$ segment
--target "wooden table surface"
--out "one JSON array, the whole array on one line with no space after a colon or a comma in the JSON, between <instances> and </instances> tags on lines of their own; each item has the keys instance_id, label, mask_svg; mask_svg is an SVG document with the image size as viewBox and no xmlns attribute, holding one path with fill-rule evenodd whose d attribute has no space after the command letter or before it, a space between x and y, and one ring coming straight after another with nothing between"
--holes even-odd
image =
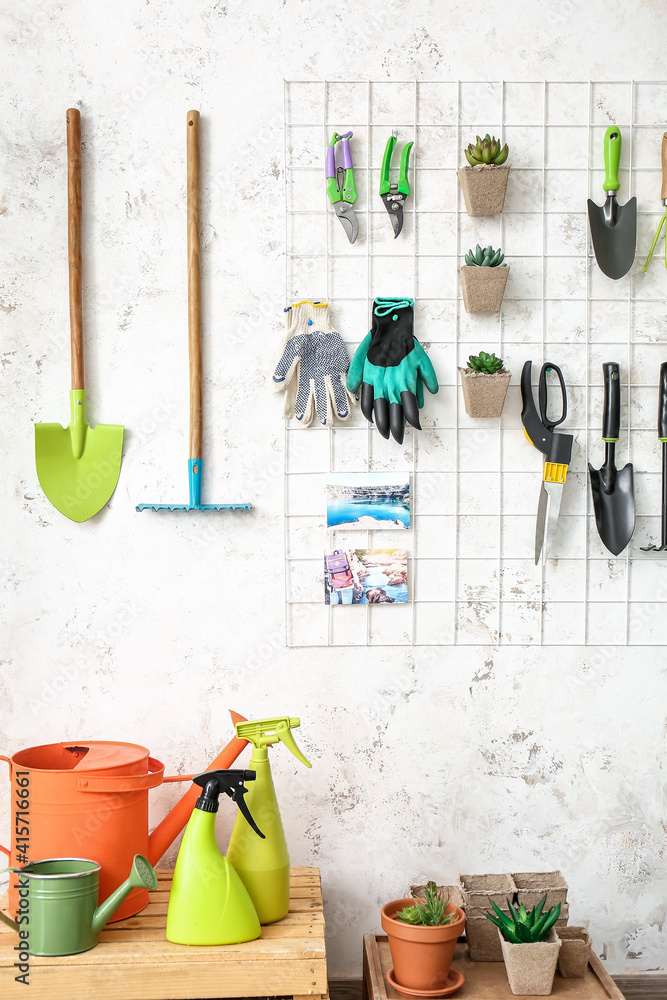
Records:
<instances>
[{"instance_id":1,"label":"wooden table surface","mask_svg":"<svg viewBox=\"0 0 667 1000\"><path fill-rule=\"evenodd\" d=\"M503 962L474 962L469 959L467 944L459 943L456 948L453 965L465 975L465 983L451 996L457 1000L515 1000L515 996L510 990ZM624 1000L623 995L604 968L597 956L592 953L586 977L564 979L557 972L554 981L552 995L567 1000ZM403 1000L402 996L386 981L386 973L393 965L386 935L365 935L364 940L364 1000Z\"/></svg>"},{"instance_id":2,"label":"wooden table surface","mask_svg":"<svg viewBox=\"0 0 667 1000\"><path fill-rule=\"evenodd\" d=\"M138 915L109 925L101 932L97 947L77 955L56 958L30 957L29 992L13 978L20 973L14 966L18 936L0 922L0 997L4 1000L20 997L32 1000L188 1000L210 998L269 996L328 998L323 906L319 869L313 867L291 868L290 911L282 921L263 927L261 937L254 941L222 946L186 946L169 943L165 936L167 908L172 871L158 870L159 888L151 894L148 906Z\"/></svg>"}]
</instances>

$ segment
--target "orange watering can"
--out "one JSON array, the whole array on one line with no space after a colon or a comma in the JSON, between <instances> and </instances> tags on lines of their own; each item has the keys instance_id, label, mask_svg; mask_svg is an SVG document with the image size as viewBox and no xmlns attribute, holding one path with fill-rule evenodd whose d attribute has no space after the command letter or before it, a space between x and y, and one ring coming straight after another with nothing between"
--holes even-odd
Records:
<instances>
[{"instance_id":1,"label":"orange watering can","mask_svg":"<svg viewBox=\"0 0 667 1000\"><path fill-rule=\"evenodd\" d=\"M164 765L139 744L103 741L79 742L72 741L33 747L16 752L11 758L0 755L9 765L12 788L11 850L1 845L0 850L9 857L12 867L47 858L73 856L90 858L101 865L99 888L101 898L105 898L123 882L136 854L144 855L154 866L185 826L196 801L198 789L192 785L149 836L148 811L148 791L164 782L192 780L194 775L164 776ZM208 770L228 769L248 742L235 736L208 766ZM148 904L148 890L141 888L133 891L115 913L112 920L124 919L142 910ZM17 890L10 885L9 909L12 914L18 907ZM232 722L246 721L244 717L232 712Z\"/></svg>"}]
</instances>

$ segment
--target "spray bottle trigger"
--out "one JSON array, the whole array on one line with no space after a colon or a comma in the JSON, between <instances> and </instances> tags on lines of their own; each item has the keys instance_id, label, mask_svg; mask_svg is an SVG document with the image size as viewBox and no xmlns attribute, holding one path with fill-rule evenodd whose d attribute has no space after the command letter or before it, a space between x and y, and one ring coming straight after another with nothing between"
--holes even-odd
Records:
<instances>
[{"instance_id":1,"label":"spray bottle trigger","mask_svg":"<svg viewBox=\"0 0 667 1000\"><path fill-rule=\"evenodd\" d=\"M287 721L281 722L276 725L276 734L298 760L302 762L306 767L312 768L311 764L299 749L293 737L290 726L298 727L301 721L297 718L292 718Z\"/></svg>"},{"instance_id":2,"label":"spray bottle trigger","mask_svg":"<svg viewBox=\"0 0 667 1000\"><path fill-rule=\"evenodd\" d=\"M248 823L261 839L266 839L264 834L258 828L251 814L245 801L244 797L248 790L242 784L234 789L229 791L228 793L239 809Z\"/></svg>"}]
</instances>

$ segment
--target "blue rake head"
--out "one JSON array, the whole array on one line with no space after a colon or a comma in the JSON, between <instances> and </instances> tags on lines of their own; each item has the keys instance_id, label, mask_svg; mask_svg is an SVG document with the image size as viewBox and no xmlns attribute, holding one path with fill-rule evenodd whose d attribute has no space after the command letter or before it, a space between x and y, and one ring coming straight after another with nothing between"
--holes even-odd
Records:
<instances>
[{"instance_id":1,"label":"blue rake head","mask_svg":"<svg viewBox=\"0 0 667 1000\"><path fill-rule=\"evenodd\" d=\"M164 510L174 511L178 510L193 511L252 510L252 504L248 503L213 504L201 504L201 482L203 467L203 459L188 459L190 504L137 504L136 511L151 510L155 511Z\"/></svg>"}]
</instances>

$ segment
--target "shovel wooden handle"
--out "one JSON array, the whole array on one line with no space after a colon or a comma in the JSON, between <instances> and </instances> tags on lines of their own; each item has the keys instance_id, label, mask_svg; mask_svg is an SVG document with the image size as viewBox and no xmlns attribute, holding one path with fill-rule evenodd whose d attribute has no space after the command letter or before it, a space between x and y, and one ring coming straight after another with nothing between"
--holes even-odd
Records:
<instances>
[{"instance_id":1,"label":"shovel wooden handle","mask_svg":"<svg viewBox=\"0 0 667 1000\"><path fill-rule=\"evenodd\" d=\"M201 292L200 231L200 177L199 132L200 115L198 111L189 111L186 118L187 148L187 258L188 280L188 335L189 357L190 399L189 458L193 459L202 458L202 337Z\"/></svg>"},{"instance_id":2,"label":"shovel wooden handle","mask_svg":"<svg viewBox=\"0 0 667 1000\"><path fill-rule=\"evenodd\" d=\"M66 111L67 129L68 196L68 250L69 296L71 350L71 389L84 389L84 365L82 311L82 230L81 159L81 130L80 113L78 109L71 108Z\"/></svg>"},{"instance_id":3,"label":"shovel wooden handle","mask_svg":"<svg viewBox=\"0 0 667 1000\"><path fill-rule=\"evenodd\" d=\"M662 138L661 151L662 176L661 197L662 201L667 203L667 133L664 133Z\"/></svg>"}]
</instances>

